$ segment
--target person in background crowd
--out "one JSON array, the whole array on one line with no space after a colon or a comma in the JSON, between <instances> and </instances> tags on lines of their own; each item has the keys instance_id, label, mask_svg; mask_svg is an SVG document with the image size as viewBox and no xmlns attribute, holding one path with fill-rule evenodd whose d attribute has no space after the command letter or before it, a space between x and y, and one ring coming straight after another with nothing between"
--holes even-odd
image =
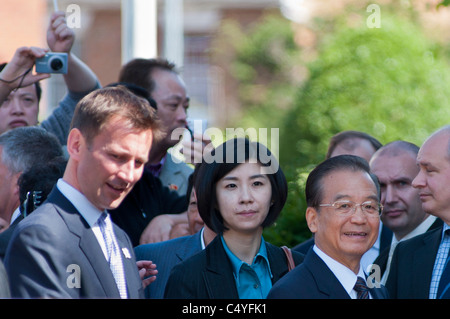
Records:
<instances>
[{"instance_id":1,"label":"person in background crowd","mask_svg":"<svg viewBox=\"0 0 450 319\"><path fill-rule=\"evenodd\" d=\"M381 217L383 224L393 231L393 235L391 245L383 251L380 254L374 263L380 267L382 278L381 283L385 284L388 275L393 253L396 245L400 242L421 234L429 230L442 226L442 221L436 217L428 214L423 211L419 195L419 190L412 187L412 182L418 173L419 169L416 163L416 159L419 147L411 143L404 141L394 141L380 148L372 157L370 164L372 173L376 175L380 183L381 193L381 203L384 208Z\"/></svg>"},{"instance_id":2,"label":"person in background crowd","mask_svg":"<svg viewBox=\"0 0 450 319\"><path fill-rule=\"evenodd\" d=\"M419 172L412 182L413 187L418 189L423 211L439 218L443 221L443 226L427 232L398 244L394 252L389 275L387 279L386 285L392 298L407 299L450 299L450 265L449 261L450 235L450 210L448 205L450 198L450 153L449 149L450 137L450 126L445 126L432 134L422 145L418 153L416 161L419 167Z\"/></svg>"},{"instance_id":3,"label":"person in background crowd","mask_svg":"<svg viewBox=\"0 0 450 319\"><path fill-rule=\"evenodd\" d=\"M119 83L130 83L145 89L156 104L157 115L161 122L161 126L165 136L153 144L142 179L121 206L111 213L113 220L130 235L134 245L163 241L183 234L176 230L187 226L186 205L185 195L189 177L194 170L187 164L175 159L169 149L179 142L179 137L173 138L172 134L175 130L186 127L187 110L189 106L189 99L184 82L176 70L174 64L164 59L142 59L138 58L130 61L122 67L119 77ZM195 135L191 145L190 153L195 157L202 153L204 145L204 137ZM160 193L157 197L147 195L153 193ZM205 139L206 144L211 141ZM179 198L174 194L180 194Z\"/></svg>"},{"instance_id":4,"label":"person in background crowd","mask_svg":"<svg viewBox=\"0 0 450 319\"><path fill-rule=\"evenodd\" d=\"M22 127L10 130L0 135L0 203L0 217L5 220L14 228L17 223L22 219L20 212L20 204L18 180L24 172L37 165L44 165L56 158L63 156L61 145L53 134L39 127L33 126ZM8 244L13 230L6 230L0 234L0 257L4 256Z\"/></svg>"},{"instance_id":5,"label":"person in background crowd","mask_svg":"<svg viewBox=\"0 0 450 319\"><path fill-rule=\"evenodd\" d=\"M49 74L35 74L31 71L36 59L44 56L48 50L35 47L22 47L17 49L13 57L9 63L0 65L0 133L17 127L38 125L39 102L41 97L41 89L39 81L49 77ZM63 12L56 12L52 14L47 32L47 43L52 52L68 52L68 73L63 75L68 92L48 119L44 120L41 124L43 128L56 135L61 144L65 146L75 106L80 99L90 92L100 87L97 77L90 68L74 55L71 51L75 38L73 30L68 27Z\"/></svg>"},{"instance_id":6,"label":"person in background crowd","mask_svg":"<svg viewBox=\"0 0 450 319\"><path fill-rule=\"evenodd\" d=\"M331 137L329 144L326 156L327 159L335 156L342 155L353 155L363 157L368 163L372 156L382 145L377 139L370 135L366 133L358 131L343 131Z\"/></svg>"}]
</instances>

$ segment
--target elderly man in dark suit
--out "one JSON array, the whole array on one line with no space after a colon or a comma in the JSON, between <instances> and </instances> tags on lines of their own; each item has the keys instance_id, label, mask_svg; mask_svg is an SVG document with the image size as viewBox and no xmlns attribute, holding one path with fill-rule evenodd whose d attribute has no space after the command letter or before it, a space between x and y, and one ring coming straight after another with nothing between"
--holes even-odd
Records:
<instances>
[{"instance_id":1,"label":"elderly man in dark suit","mask_svg":"<svg viewBox=\"0 0 450 319\"><path fill-rule=\"evenodd\" d=\"M153 137L157 131L154 112L146 100L139 98L123 87L100 89L89 94L77 105L68 139L67 147L70 157L63 177L49 195L47 201L16 227L6 253L5 264L9 277L12 297L28 298L143 298L143 277L152 273L151 262L140 263L141 271L139 273L130 239L124 232L112 223L107 210L118 206L140 178L150 149Z\"/></svg>"},{"instance_id":2,"label":"elderly man in dark suit","mask_svg":"<svg viewBox=\"0 0 450 319\"><path fill-rule=\"evenodd\" d=\"M414 298L421 299L450 299L450 267L449 263L450 237L450 211L449 207L450 197L450 154L449 150L450 134L450 126L445 126L430 136L424 143L420 149L417 158L420 171L411 184L419 190L423 210L427 213L442 219L444 226L398 244L393 256L390 273L386 285L392 298L410 299Z\"/></svg>"},{"instance_id":3,"label":"elderly man in dark suit","mask_svg":"<svg viewBox=\"0 0 450 319\"><path fill-rule=\"evenodd\" d=\"M306 198L308 207L306 213L306 217L309 228L315 235L315 245L308 251L303 263L295 268L274 285L269 293L268 298L281 299L370 299L380 299L388 297L385 287L366 279L361 264L361 258L372 246L377 238L379 229L379 219L381 210L379 185L377 179L372 175L367 162L359 157L351 155L342 155L328 159L316 167L310 174L306 183Z\"/></svg>"}]
</instances>

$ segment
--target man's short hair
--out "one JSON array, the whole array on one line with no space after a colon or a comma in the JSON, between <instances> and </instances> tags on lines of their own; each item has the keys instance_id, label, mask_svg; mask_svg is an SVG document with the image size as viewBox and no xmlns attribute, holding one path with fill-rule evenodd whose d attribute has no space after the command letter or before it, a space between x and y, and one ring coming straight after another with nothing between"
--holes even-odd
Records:
<instances>
[{"instance_id":1,"label":"man's short hair","mask_svg":"<svg viewBox=\"0 0 450 319\"><path fill-rule=\"evenodd\" d=\"M218 181L239 165L250 160L255 160L263 166L271 166L276 159L264 145L258 142L251 142L245 138L234 138L225 142L212 151L213 155L221 154L211 162L206 162L204 158L195 177L194 183L194 187L196 191L199 214L206 225L216 233L221 233L226 230L223 219L219 210L216 193L216 186ZM272 187L272 203L267 216L262 225L264 227L270 226L277 218L285 204L287 196L287 184L284 173L279 167L275 173L267 175ZM270 162L263 160L262 156L270 158Z\"/></svg>"},{"instance_id":2,"label":"man's short hair","mask_svg":"<svg viewBox=\"0 0 450 319\"><path fill-rule=\"evenodd\" d=\"M385 145L380 148L373 154L373 158L384 155L395 156L397 156L406 152L410 153L413 157L417 157L417 155L419 151L419 147L416 145L412 143L405 141L401 140L397 140L389 143Z\"/></svg>"},{"instance_id":3,"label":"man's short hair","mask_svg":"<svg viewBox=\"0 0 450 319\"><path fill-rule=\"evenodd\" d=\"M0 146L2 147L1 156L1 160L11 173L15 174L23 172L31 167L40 163L45 163L59 156L63 156L62 147L55 135L39 127L33 126L26 127L19 127L8 131L0 135Z\"/></svg>"},{"instance_id":4,"label":"man's short hair","mask_svg":"<svg viewBox=\"0 0 450 319\"><path fill-rule=\"evenodd\" d=\"M89 145L94 139L113 116L118 116L123 118L124 122L130 127L139 131L148 130L153 130L153 139L160 134L159 127L159 123L156 118L155 109L152 108L147 100L137 96L121 85L116 87L107 87L96 90L87 95L77 104L71 124L71 129L75 128L79 129Z\"/></svg>"},{"instance_id":5,"label":"man's short hair","mask_svg":"<svg viewBox=\"0 0 450 319\"><path fill-rule=\"evenodd\" d=\"M381 195L378 179L375 175L370 172L370 167L366 160L354 155L339 155L325 160L313 169L309 175L306 182L305 191L307 206L318 208L323 199L323 181L325 177L336 171L349 171L356 172L360 171L369 174L376 187L379 200Z\"/></svg>"},{"instance_id":6,"label":"man's short hair","mask_svg":"<svg viewBox=\"0 0 450 319\"><path fill-rule=\"evenodd\" d=\"M175 64L170 62L167 60L162 58L146 59L141 58L137 58L130 61L122 67L119 76L119 82L124 82L134 84L141 87L147 89L151 95L156 86L156 82L154 80L152 76L152 72L157 69L163 70L171 72L178 73L175 68Z\"/></svg>"},{"instance_id":7,"label":"man's short hair","mask_svg":"<svg viewBox=\"0 0 450 319\"><path fill-rule=\"evenodd\" d=\"M331 157L331 155L337 146L343 142L350 139L361 139L366 140L372 145L376 152L382 145L382 143L372 136L366 133L358 131L354 131L350 130L348 131L343 131L338 133L331 138L329 144L326 156L327 159Z\"/></svg>"}]
</instances>

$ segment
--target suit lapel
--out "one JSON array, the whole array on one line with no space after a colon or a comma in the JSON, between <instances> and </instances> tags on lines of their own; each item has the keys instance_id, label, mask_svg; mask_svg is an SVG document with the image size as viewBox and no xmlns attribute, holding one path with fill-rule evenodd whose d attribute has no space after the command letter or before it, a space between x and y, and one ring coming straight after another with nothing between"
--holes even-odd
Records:
<instances>
[{"instance_id":1,"label":"suit lapel","mask_svg":"<svg viewBox=\"0 0 450 319\"><path fill-rule=\"evenodd\" d=\"M351 297L349 295L333 273L327 266L323 260L311 249L310 249L307 254L303 263L308 269L310 271L316 282L317 287L320 293L326 296L331 299L348 299Z\"/></svg>"},{"instance_id":2,"label":"suit lapel","mask_svg":"<svg viewBox=\"0 0 450 319\"><path fill-rule=\"evenodd\" d=\"M231 264L228 258L221 242L220 236L217 236L205 249L209 251L206 252L207 259L203 277L205 281L208 294L211 299L239 299Z\"/></svg>"},{"instance_id":3,"label":"suit lapel","mask_svg":"<svg viewBox=\"0 0 450 319\"><path fill-rule=\"evenodd\" d=\"M177 257L179 262L180 262L191 256L197 252L201 251L201 235L202 231L198 231L197 233L188 237L184 243L184 244L179 246L180 249L175 252L176 257Z\"/></svg>"},{"instance_id":4,"label":"suit lapel","mask_svg":"<svg viewBox=\"0 0 450 319\"><path fill-rule=\"evenodd\" d=\"M412 277L414 290L414 298L428 299L431 280L434 264L441 239L442 227L439 227L425 234L421 241L422 245L418 245L414 251L413 256L413 261L410 269L413 273Z\"/></svg>"},{"instance_id":5,"label":"suit lapel","mask_svg":"<svg viewBox=\"0 0 450 319\"><path fill-rule=\"evenodd\" d=\"M98 281L104 290L106 297L111 298L121 298L113 276L108 264L105 258L103 258L103 252L92 230L77 210L65 196L55 187L54 188L48 197L48 201L56 204L59 213L70 231L79 238L79 247L88 260L97 276Z\"/></svg>"}]
</instances>

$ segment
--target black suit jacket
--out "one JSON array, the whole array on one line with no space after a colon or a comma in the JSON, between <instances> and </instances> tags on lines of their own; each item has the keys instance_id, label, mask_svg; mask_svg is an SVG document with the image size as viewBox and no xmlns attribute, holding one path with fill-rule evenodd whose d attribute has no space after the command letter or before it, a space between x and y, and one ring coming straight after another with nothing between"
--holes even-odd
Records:
<instances>
[{"instance_id":1,"label":"black suit jacket","mask_svg":"<svg viewBox=\"0 0 450 319\"><path fill-rule=\"evenodd\" d=\"M223 247L220 236L217 236L204 250L191 257L174 267L172 271L166 286L164 297L172 299L239 299L231 263ZM272 283L276 282L288 272L287 259L285 254L282 249L266 242L268 258L271 270L273 276ZM292 251L295 264L298 265L303 261L304 255Z\"/></svg>"},{"instance_id":2,"label":"black suit jacket","mask_svg":"<svg viewBox=\"0 0 450 319\"><path fill-rule=\"evenodd\" d=\"M379 266L381 271L381 275L382 277L385 271L386 271L387 263L389 256L391 245L390 245L384 249L376 259L373 263ZM442 227L443 223L442 219L437 218L427 231Z\"/></svg>"},{"instance_id":3,"label":"black suit jacket","mask_svg":"<svg viewBox=\"0 0 450 319\"><path fill-rule=\"evenodd\" d=\"M336 277L321 258L311 248L306 255L302 264L294 269L275 284L269 293L267 299L350 299L349 295ZM371 288L370 293L373 299L388 299L388 294L386 288L382 286L379 288Z\"/></svg>"},{"instance_id":4,"label":"black suit jacket","mask_svg":"<svg viewBox=\"0 0 450 319\"><path fill-rule=\"evenodd\" d=\"M391 298L406 299L428 299L432 274L437 253L440 244L442 232L442 226L423 234L399 243L394 252L389 275L386 286L389 291Z\"/></svg>"},{"instance_id":5,"label":"black suit jacket","mask_svg":"<svg viewBox=\"0 0 450 319\"><path fill-rule=\"evenodd\" d=\"M163 214L173 214L185 212L187 210L188 202L185 195L181 196L175 191L170 190L167 186L163 186L160 179L153 176L149 171L144 170L143 175L123 201L118 208L109 211L109 212L114 223L124 230L130 238L134 247L139 246L139 241L143 231L154 217Z\"/></svg>"},{"instance_id":6,"label":"black suit jacket","mask_svg":"<svg viewBox=\"0 0 450 319\"><path fill-rule=\"evenodd\" d=\"M108 263L105 258L101 248L91 228L73 205L55 186L49 195L46 202L17 225L6 253L5 266L9 277L12 296L20 298L121 298L118 289ZM128 296L132 298L143 298L142 282L138 273L133 248L128 237L121 229L114 225L114 230L122 255L127 284Z\"/></svg>"}]
</instances>

